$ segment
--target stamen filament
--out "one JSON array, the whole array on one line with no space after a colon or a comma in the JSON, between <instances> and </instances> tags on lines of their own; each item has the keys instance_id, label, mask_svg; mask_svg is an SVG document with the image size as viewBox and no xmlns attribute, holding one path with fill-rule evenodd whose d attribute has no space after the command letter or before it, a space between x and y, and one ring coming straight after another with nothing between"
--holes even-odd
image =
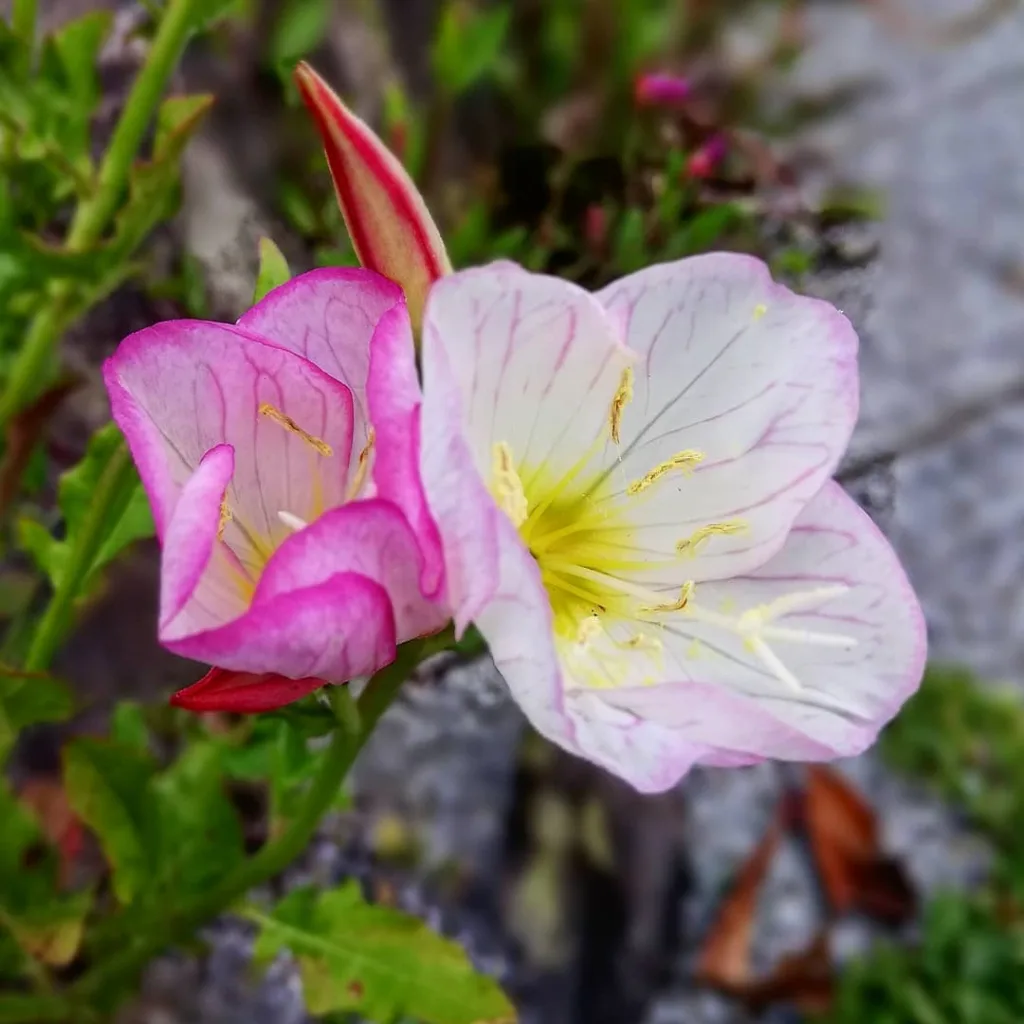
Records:
<instances>
[{"instance_id":1,"label":"stamen filament","mask_svg":"<svg viewBox=\"0 0 1024 1024\"><path fill-rule=\"evenodd\" d=\"M294 531L297 532L307 527L308 523L293 513L280 509L277 513L278 518L285 526Z\"/></svg>"},{"instance_id":2,"label":"stamen filament","mask_svg":"<svg viewBox=\"0 0 1024 1024\"><path fill-rule=\"evenodd\" d=\"M347 490L346 501L351 501L359 494L365 482L370 462L370 457L375 445L375 430L370 427L367 442L359 453L356 472Z\"/></svg>"}]
</instances>

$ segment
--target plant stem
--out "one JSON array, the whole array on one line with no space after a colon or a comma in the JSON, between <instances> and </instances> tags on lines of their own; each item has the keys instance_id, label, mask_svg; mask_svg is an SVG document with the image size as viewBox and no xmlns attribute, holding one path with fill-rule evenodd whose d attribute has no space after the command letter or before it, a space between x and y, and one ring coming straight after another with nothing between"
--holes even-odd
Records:
<instances>
[{"instance_id":1,"label":"plant stem","mask_svg":"<svg viewBox=\"0 0 1024 1024\"><path fill-rule=\"evenodd\" d=\"M157 930L94 968L70 989L75 1002L87 1004L112 986L134 975L165 947L190 936L196 929L238 901L250 890L277 875L302 853L313 837L321 819L333 802L344 779L379 719L396 695L400 687L428 647L429 641L414 641L401 646L395 661L374 675L356 703L360 723L358 731L353 732L341 725L334 731L330 744L299 812L280 836L267 844L230 874L215 888L170 914L161 921Z\"/></svg>"},{"instance_id":2,"label":"plant stem","mask_svg":"<svg viewBox=\"0 0 1024 1024\"><path fill-rule=\"evenodd\" d=\"M85 250L99 241L118 206L139 148L170 76L181 55L202 0L171 0L157 32L145 64L137 76L99 169L95 193L77 207L66 241L69 250ZM35 317L15 358L0 401L0 431L4 430L15 413L33 398L45 376L67 315L71 292L66 281L57 281L51 289L50 300ZM20 9L24 20L35 19L35 0L16 1L14 10L16 20Z\"/></svg>"},{"instance_id":3,"label":"plant stem","mask_svg":"<svg viewBox=\"0 0 1024 1024\"><path fill-rule=\"evenodd\" d=\"M34 634L25 663L26 671L45 671L64 635L73 608L73 604L88 576L99 550L109 533L110 520L120 517L131 496L131 486L134 481L134 468L126 446L122 442L113 453L99 479L93 498L74 543L62 577Z\"/></svg>"}]
</instances>

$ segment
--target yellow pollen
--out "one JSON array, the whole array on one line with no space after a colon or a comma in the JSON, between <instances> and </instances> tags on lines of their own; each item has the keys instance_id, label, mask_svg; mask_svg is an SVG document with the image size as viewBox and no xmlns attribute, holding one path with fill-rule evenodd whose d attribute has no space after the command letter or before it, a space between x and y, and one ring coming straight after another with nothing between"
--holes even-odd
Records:
<instances>
[{"instance_id":1,"label":"yellow pollen","mask_svg":"<svg viewBox=\"0 0 1024 1024\"><path fill-rule=\"evenodd\" d=\"M670 612L681 611L685 609L691 598L695 589L695 585L692 580L687 582L682 586L679 598L675 602L650 606L642 606L639 611L646 613L657 612Z\"/></svg>"},{"instance_id":2,"label":"yellow pollen","mask_svg":"<svg viewBox=\"0 0 1024 1024\"><path fill-rule=\"evenodd\" d=\"M634 392L633 388L634 374L632 367L626 367L622 373L620 384L613 398L610 413L610 431L612 439L615 444L620 444L620 431L623 412L625 407L633 398Z\"/></svg>"},{"instance_id":3,"label":"yellow pollen","mask_svg":"<svg viewBox=\"0 0 1024 1024\"><path fill-rule=\"evenodd\" d=\"M762 303L755 306L753 317L755 322L759 320L765 316L769 308L764 304Z\"/></svg>"},{"instance_id":4,"label":"yellow pollen","mask_svg":"<svg viewBox=\"0 0 1024 1024\"><path fill-rule=\"evenodd\" d=\"M359 453L356 472L347 490L346 500L351 501L356 497L362 488L366 478L369 466L370 456L375 446L375 431L370 427L367 442Z\"/></svg>"},{"instance_id":5,"label":"yellow pollen","mask_svg":"<svg viewBox=\"0 0 1024 1024\"><path fill-rule=\"evenodd\" d=\"M227 497L222 499L220 510L220 515L217 533L217 539L222 541L227 525L233 518L227 503Z\"/></svg>"},{"instance_id":6,"label":"yellow pollen","mask_svg":"<svg viewBox=\"0 0 1024 1024\"><path fill-rule=\"evenodd\" d=\"M522 482L515 468L511 450L507 442L495 442L492 451L492 489L496 502L517 528L528 518L528 504Z\"/></svg>"},{"instance_id":7,"label":"yellow pollen","mask_svg":"<svg viewBox=\"0 0 1024 1024\"><path fill-rule=\"evenodd\" d=\"M694 449L687 449L677 453L657 466L639 479L630 484L625 492L632 497L645 490L662 477L674 469L680 469L685 472L689 472L704 459L704 453Z\"/></svg>"},{"instance_id":8,"label":"yellow pollen","mask_svg":"<svg viewBox=\"0 0 1024 1024\"><path fill-rule=\"evenodd\" d=\"M713 536L725 536L743 533L748 529L747 521L736 519L706 525L693 532L690 537L677 543L676 548L678 553L687 557L695 557L699 549Z\"/></svg>"},{"instance_id":9,"label":"yellow pollen","mask_svg":"<svg viewBox=\"0 0 1024 1024\"><path fill-rule=\"evenodd\" d=\"M333 448L326 442L310 434L304 430L293 420L275 407L267 403L262 403L258 410L259 414L266 417L281 426L288 431L295 434L321 455L325 457L333 456Z\"/></svg>"}]
</instances>

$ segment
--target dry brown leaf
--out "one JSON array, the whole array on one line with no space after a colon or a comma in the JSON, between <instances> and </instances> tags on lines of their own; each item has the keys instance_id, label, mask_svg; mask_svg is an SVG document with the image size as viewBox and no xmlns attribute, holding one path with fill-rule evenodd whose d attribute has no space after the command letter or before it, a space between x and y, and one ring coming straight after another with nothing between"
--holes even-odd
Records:
<instances>
[{"instance_id":1,"label":"dry brown leaf","mask_svg":"<svg viewBox=\"0 0 1024 1024\"><path fill-rule=\"evenodd\" d=\"M757 898L769 865L781 838L781 824L777 817L772 822L761 841L741 869L702 948L696 967L697 980L716 987L730 989L743 986L750 981L750 946L757 906Z\"/></svg>"},{"instance_id":2,"label":"dry brown leaf","mask_svg":"<svg viewBox=\"0 0 1024 1024\"><path fill-rule=\"evenodd\" d=\"M879 844L878 823L874 812L859 794L836 772L821 766L811 766L808 770L804 809L804 819L811 847L829 903L838 914L857 909L894 923L902 922L913 914L915 897L905 873L899 863L883 855Z\"/></svg>"},{"instance_id":3,"label":"dry brown leaf","mask_svg":"<svg viewBox=\"0 0 1024 1024\"><path fill-rule=\"evenodd\" d=\"M831 1008L835 979L826 935L822 931L808 948L783 958L768 976L753 981L733 993L757 1012L770 1005L783 1002L792 1004L805 1013L825 1013Z\"/></svg>"}]
</instances>

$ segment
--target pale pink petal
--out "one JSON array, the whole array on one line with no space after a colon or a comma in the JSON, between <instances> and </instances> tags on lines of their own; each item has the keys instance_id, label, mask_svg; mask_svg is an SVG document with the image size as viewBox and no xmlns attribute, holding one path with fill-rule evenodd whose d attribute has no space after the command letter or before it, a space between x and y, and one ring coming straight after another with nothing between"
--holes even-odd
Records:
<instances>
[{"instance_id":1,"label":"pale pink petal","mask_svg":"<svg viewBox=\"0 0 1024 1024\"><path fill-rule=\"evenodd\" d=\"M440 606L425 598L420 589L420 554L415 535L406 519L395 505L383 499L366 499L331 511L284 542L269 562L259 582L253 601L254 608L290 592L317 585L341 573L354 573L371 580L386 593L393 608L398 642L435 632L447 621L448 615ZM338 629L348 628L343 621L338 623Z\"/></svg>"},{"instance_id":2,"label":"pale pink petal","mask_svg":"<svg viewBox=\"0 0 1024 1024\"><path fill-rule=\"evenodd\" d=\"M385 589L363 575L342 572L315 585L283 593L253 603L248 612L224 626L162 642L174 653L229 670L261 674L276 673L295 679L314 677L338 683L375 671L395 658L395 618Z\"/></svg>"},{"instance_id":3,"label":"pale pink petal","mask_svg":"<svg viewBox=\"0 0 1024 1024\"><path fill-rule=\"evenodd\" d=\"M234 469L233 449L227 445L219 445L208 452L201 460L197 469L186 482L176 503L163 539L161 560L160 629L162 635L175 635L224 623L242 613L248 605L249 594L239 583L237 572L233 575L226 552L216 557L222 502Z\"/></svg>"},{"instance_id":4,"label":"pale pink petal","mask_svg":"<svg viewBox=\"0 0 1024 1024\"><path fill-rule=\"evenodd\" d=\"M395 503L403 512L418 539L423 562L420 583L423 593L431 597L437 596L443 583L444 567L439 532L429 509L420 473L421 414L422 395L417 376L412 331L404 303L397 303L381 317L373 338L367 386L367 396L370 415L376 434L376 458L373 465L373 477L378 495Z\"/></svg>"},{"instance_id":5,"label":"pale pink petal","mask_svg":"<svg viewBox=\"0 0 1024 1024\"><path fill-rule=\"evenodd\" d=\"M496 569L493 504L487 493L495 443L507 444L526 487L540 474L556 478L605 444L611 402L630 358L598 304L587 292L557 279L528 273L506 263L450 275L434 285L427 304L422 351L424 398L421 426L423 483L444 544L449 597L460 629L493 593Z\"/></svg>"},{"instance_id":6,"label":"pale pink petal","mask_svg":"<svg viewBox=\"0 0 1024 1024\"><path fill-rule=\"evenodd\" d=\"M359 451L366 442L366 424L370 421L365 397L370 360L371 340L382 316L397 305L405 305L400 287L374 272L360 268L321 268L298 276L272 291L239 319L239 326L271 343L288 349L307 359L350 389L353 395L357 425L355 447Z\"/></svg>"},{"instance_id":7,"label":"pale pink petal","mask_svg":"<svg viewBox=\"0 0 1024 1024\"><path fill-rule=\"evenodd\" d=\"M782 551L747 576L699 585L693 598L698 608L731 608L735 614L788 595L841 587L850 589L776 619L774 626L848 638L853 646L825 646L785 639L768 641L770 648L801 685L795 690L778 678L739 636L683 613L666 617L663 632L668 684L603 691L602 696L612 705L671 727L684 740L707 744L735 754L798 760L816 760L857 754L867 748L921 682L926 650L926 632L921 610L894 552L865 513L831 481L799 516Z\"/></svg>"},{"instance_id":8,"label":"pale pink petal","mask_svg":"<svg viewBox=\"0 0 1024 1024\"><path fill-rule=\"evenodd\" d=\"M346 499L352 445L352 402L349 390L305 359L262 341L235 326L195 321L169 321L126 337L103 369L115 419L122 428L150 498L158 526L163 532L181 488L207 451L223 443L234 448L235 470L227 495L228 519L223 537L254 581L268 556L291 530L280 518L281 511L308 522Z\"/></svg>"},{"instance_id":9,"label":"pale pink petal","mask_svg":"<svg viewBox=\"0 0 1024 1024\"><path fill-rule=\"evenodd\" d=\"M752 257L718 252L646 269L614 283L597 295L638 356L634 395L623 411L620 456L608 481L617 493L681 450L701 451L704 460L690 477L674 472L642 494L636 508L633 545L663 557L702 527L735 519L744 520L745 532L715 536L703 543L684 571L695 580L723 578L755 568L781 547L792 521L831 475L848 442L857 413L856 335L846 318L828 303L796 295L771 279L767 266ZM647 581L660 578L656 569Z\"/></svg>"}]
</instances>

